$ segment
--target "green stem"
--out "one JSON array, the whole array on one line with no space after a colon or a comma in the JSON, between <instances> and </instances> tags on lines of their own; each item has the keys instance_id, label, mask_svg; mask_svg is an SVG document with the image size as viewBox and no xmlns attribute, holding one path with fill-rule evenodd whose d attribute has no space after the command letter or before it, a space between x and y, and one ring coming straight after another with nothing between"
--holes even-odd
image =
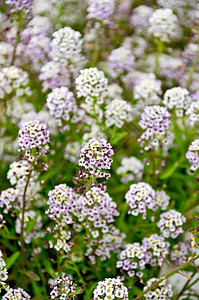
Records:
<instances>
[{"instance_id":1,"label":"green stem","mask_svg":"<svg viewBox=\"0 0 199 300\"><path fill-rule=\"evenodd\" d=\"M156 157L155 146L153 146L152 161L153 175L153 187L155 190L156 186Z\"/></svg>"},{"instance_id":2,"label":"green stem","mask_svg":"<svg viewBox=\"0 0 199 300\"><path fill-rule=\"evenodd\" d=\"M16 53L17 47L20 41L20 35L22 27L22 16L21 11L18 16L18 20L17 33L17 39L15 44L14 47L12 55L11 66L14 64L16 56Z\"/></svg>"},{"instance_id":3,"label":"green stem","mask_svg":"<svg viewBox=\"0 0 199 300\"><path fill-rule=\"evenodd\" d=\"M85 285L85 283L81 274L79 271L79 270L75 262L71 260L72 263L79 278L80 282L84 285Z\"/></svg>"},{"instance_id":4,"label":"green stem","mask_svg":"<svg viewBox=\"0 0 199 300\"><path fill-rule=\"evenodd\" d=\"M177 296L176 300L178 300L179 299L182 294L183 296L183 294L185 291L190 281L194 276L197 272L197 268L196 270L194 270L193 274L192 274L190 279L188 280L187 281L183 287L181 291ZM196 279L199 280L199 278Z\"/></svg>"},{"instance_id":5,"label":"green stem","mask_svg":"<svg viewBox=\"0 0 199 300\"><path fill-rule=\"evenodd\" d=\"M154 72L156 76L158 75L159 67L159 62L160 56L163 51L163 43L164 42L160 41L158 43L157 49L157 53L155 61L155 72Z\"/></svg>"},{"instance_id":6,"label":"green stem","mask_svg":"<svg viewBox=\"0 0 199 300\"><path fill-rule=\"evenodd\" d=\"M138 296L134 298L134 300L138 300L142 298L145 294L154 289L157 288L160 283L166 279L170 277L174 274L181 270L182 269L187 266L194 261L199 258L199 254L193 257L190 257L187 261L179 266L176 267L169 272L163 276L156 282L149 287L139 295Z\"/></svg>"},{"instance_id":7,"label":"green stem","mask_svg":"<svg viewBox=\"0 0 199 300\"><path fill-rule=\"evenodd\" d=\"M40 265L36 254L35 257L35 261L39 272L40 278L41 276L42 283L44 294L47 300L48 296L46 288L46 281L43 273L40 267Z\"/></svg>"},{"instance_id":8,"label":"green stem","mask_svg":"<svg viewBox=\"0 0 199 300\"><path fill-rule=\"evenodd\" d=\"M101 41L98 29L96 32L96 37L95 42L93 55L91 64L94 68L96 66L99 60L100 54L100 49L101 51L100 45L100 41Z\"/></svg>"}]
</instances>

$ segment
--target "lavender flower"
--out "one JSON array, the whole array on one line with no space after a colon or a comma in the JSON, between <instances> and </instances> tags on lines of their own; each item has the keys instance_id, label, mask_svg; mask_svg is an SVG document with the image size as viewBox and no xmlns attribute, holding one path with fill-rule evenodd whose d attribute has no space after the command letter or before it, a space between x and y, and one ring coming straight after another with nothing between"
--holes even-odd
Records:
<instances>
[{"instance_id":1,"label":"lavender flower","mask_svg":"<svg viewBox=\"0 0 199 300\"><path fill-rule=\"evenodd\" d=\"M166 284L166 280L163 280L155 289L148 292L144 295L144 298L147 300L155 299L158 300L166 299L168 300L172 298L173 294L173 292L170 284ZM146 286L144 287L144 291L149 287L159 280L156 278L150 278L152 279L148 280Z\"/></svg>"},{"instance_id":2,"label":"lavender flower","mask_svg":"<svg viewBox=\"0 0 199 300\"><path fill-rule=\"evenodd\" d=\"M140 142L142 148L143 146L145 151L147 151L154 147L160 147L160 141L161 143L165 143L167 142L167 138L169 134L167 131L168 131L170 122L170 114L165 107L158 106L154 105L156 106L148 106L144 108L144 112L141 115L141 119L139 122L139 124L145 131L138 140Z\"/></svg>"},{"instance_id":3,"label":"lavender flower","mask_svg":"<svg viewBox=\"0 0 199 300\"><path fill-rule=\"evenodd\" d=\"M174 210L170 210L166 212L165 212L160 215L160 220L157 225L160 229L163 236L167 238L171 236L173 238L175 238L180 234L184 232L182 228L183 223L185 223L186 219L181 213Z\"/></svg>"},{"instance_id":4,"label":"lavender flower","mask_svg":"<svg viewBox=\"0 0 199 300\"><path fill-rule=\"evenodd\" d=\"M149 184L143 182L139 182L141 183L134 184L130 186L130 190L126 193L125 198L128 205L129 203L130 208L128 212L128 213L133 215L136 216L140 213L141 214L143 219L146 219L147 212L147 208L148 208L154 211L158 208L158 206L155 200L155 192Z\"/></svg>"},{"instance_id":5,"label":"lavender flower","mask_svg":"<svg viewBox=\"0 0 199 300\"><path fill-rule=\"evenodd\" d=\"M143 33L145 34L147 27L148 29L149 23L149 19L151 16L153 12L153 10L151 7L144 5L140 5L134 9L133 12L133 13L130 19L130 23L132 27L134 27L136 33L139 34Z\"/></svg>"},{"instance_id":6,"label":"lavender flower","mask_svg":"<svg viewBox=\"0 0 199 300\"><path fill-rule=\"evenodd\" d=\"M115 5L115 1L113 0L89 0L89 5L87 9L88 15L87 14L87 19L94 19L98 21L103 21L105 22L109 20L112 16L114 11Z\"/></svg>"},{"instance_id":7,"label":"lavender flower","mask_svg":"<svg viewBox=\"0 0 199 300\"><path fill-rule=\"evenodd\" d=\"M62 87L54 89L53 90L47 97L47 105L50 111L50 113L56 120L58 126L62 128L59 129L62 131L69 129L69 125L64 124L67 123L64 121L69 121L72 116L70 115L73 114L77 109L77 108L73 93L69 91L67 87Z\"/></svg>"},{"instance_id":8,"label":"lavender flower","mask_svg":"<svg viewBox=\"0 0 199 300\"><path fill-rule=\"evenodd\" d=\"M166 210L166 209L169 204L170 197L164 192L166 191L161 190L163 191L156 191L155 194L155 200L158 205L162 210Z\"/></svg>"},{"instance_id":9,"label":"lavender flower","mask_svg":"<svg viewBox=\"0 0 199 300\"><path fill-rule=\"evenodd\" d=\"M186 157L192 165L190 168L190 172L193 173L199 168L199 139L197 139L193 141L189 147L187 153L186 152Z\"/></svg>"},{"instance_id":10,"label":"lavender flower","mask_svg":"<svg viewBox=\"0 0 199 300\"><path fill-rule=\"evenodd\" d=\"M199 100L192 102L186 111L186 114L190 123L191 126L194 127L194 125L198 123L199 121Z\"/></svg>"},{"instance_id":11,"label":"lavender flower","mask_svg":"<svg viewBox=\"0 0 199 300\"><path fill-rule=\"evenodd\" d=\"M152 266L156 266L159 262L163 262L164 260L164 256L168 254L169 253L168 249L170 245L169 242L165 242L163 237L156 234L152 234L148 239L147 237L143 239L142 244L143 247L147 250L145 253L145 258L146 263L148 263Z\"/></svg>"},{"instance_id":12,"label":"lavender flower","mask_svg":"<svg viewBox=\"0 0 199 300\"><path fill-rule=\"evenodd\" d=\"M98 300L102 299L106 300L107 299L121 299L128 300L128 291L127 289L119 279L111 278L107 278L103 281L99 281L97 286L94 290L94 300Z\"/></svg>"},{"instance_id":13,"label":"lavender flower","mask_svg":"<svg viewBox=\"0 0 199 300\"><path fill-rule=\"evenodd\" d=\"M129 71L131 70L134 64L134 57L130 49L123 47L122 47L112 50L110 55L108 58L108 64L110 69L114 72L116 76L119 76L122 72Z\"/></svg>"},{"instance_id":14,"label":"lavender flower","mask_svg":"<svg viewBox=\"0 0 199 300\"><path fill-rule=\"evenodd\" d=\"M33 0L6 0L5 2L6 4L11 6L11 11L14 12L20 10L22 10L26 12L27 11L29 11L33 3Z\"/></svg>"},{"instance_id":15,"label":"lavender flower","mask_svg":"<svg viewBox=\"0 0 199 300\"><path fill-rule=\"evenodd\" d=\"M144 261L146 249L139 243L134 243L132 244L128 244L125 246L125 250L122 251L119 256L119 260L117 262L117 268L121 268L125 271L126 271L129 276L132 277L136 275L136 276L140 277L141 273L137 270L141 270L145 268L145 263L146 265L145 259Z\"/></svg>"},{"instance_id":16,"label":"lavender flower","mask_svg":"<svg viewBox=\"0 0 199 300\"><path fill-rule=\"evenodd\" d=\"M175 265L180 265L187 260L190 255L191 249L191 245L189 243L183 242L179 242L178 244L174 245L174 247L172 251L170 256L172 261L173 261L177 264Z\"/></svg>"},{"instance_id":17,"label":"lavender flower","mask_svg":"<svg viewBox=\"0 0 199 300\"><path fill-rule=\"evenodd\" d=\"M110 177L110 174L102 172L103 169L110 169L112 161L110 157L114 154L111 145L103 138L99 140L97 140L93 138L93 139L89 140L81 150L80 158L79 161L79 165L84 167L88 176L96 176L99 178L106 178Z\"/></svg>"}]
</instances>

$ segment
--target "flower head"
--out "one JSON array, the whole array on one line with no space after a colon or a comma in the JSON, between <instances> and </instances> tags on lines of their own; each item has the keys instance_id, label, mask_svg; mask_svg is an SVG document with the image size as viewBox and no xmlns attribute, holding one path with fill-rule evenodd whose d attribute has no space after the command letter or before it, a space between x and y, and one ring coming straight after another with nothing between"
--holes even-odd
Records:
<instances>
[{"instance_id":1,"label":"flower head","mask_svg":"<svg viewBox=\"0 0 199 300\"><path fill-rule=\"evenodd\" d=\"M163 236L167 238L171 236L173 238L175 238L180 234L184 232L182 228L183 223L185 223L186 219L181 213L174 210L170 210L166 212L165 212L160 215L160 220L157 225L160 229Z\"/></svg>"},{"instance_id":2,"label":"flower head","mask_svg":"<svg viewBox=\"0 0 199 300\"><path fill-rule=\"evenodd\" d=\"M128 291L127 289L119 279L111 278L107 278L103 281L100 281L94 290L94 300L98 300L102 299L106 300L111 299L121 299L128 300Z\"/></svg>"}]
</instances>

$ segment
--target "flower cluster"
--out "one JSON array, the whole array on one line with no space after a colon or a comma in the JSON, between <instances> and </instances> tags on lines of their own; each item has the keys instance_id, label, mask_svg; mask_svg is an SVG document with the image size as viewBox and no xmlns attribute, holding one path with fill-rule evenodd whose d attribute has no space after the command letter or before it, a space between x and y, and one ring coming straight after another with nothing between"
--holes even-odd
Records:
<instances>
[{"instance_id":1,"label":"flower cluster","mask_svg":"<svg viewBox=\"0 0 199 300\"><path fill-rule=\"evenodd\" d=\"M79 57L81 53L82 49L82 45L83 41L82 41L80 32L79 31L75 31L71 28L69 27L65 27L60 29L52 34L53 38L51 42L51 50L50 55L54 61L62 62L63 63L67 64L69 60L73 61L72 60Z\"/></svg>"},{"instance_id":2,"label":"flower cluster","mask_svg":"<svg viewBox=\"0 0 199 300\"><path fill-rule=\"evenodd\" d=\"M19 189L13 188L9 188L1 192L0 197L0 207L5 209L2 211L7 214L10 209L11 209L14 204L15 208L20 202L21 204L22 196L22 195Z\"/></svg>"},{"instance_id":3,"label":"flower cluster","mask_svg":"<svg viewBox=\"0 0 199 300\"><path fill-rule=\"evenodd\" d=\"M141 214L143 219L146 219L147 212L147 208L148 208L154 211L158 208L158 206L155 200L155 192L151 186L148 183L142 182L139 183L130 185L130 190L126 193L125 198L128 205L129 203L130 208L128 212L128 213L133 215L136 216L140 213Z\"/></svg>"},{"instance_id":4,"label":"flower cluster","mask_svg":"<svg viewBox=\"0 0 199 300\"><path fill-rule=\"evenodd\" d=\"M186 114L190 123L190 124L192 127L199 122L199 100L192 102L186 111Z\"/></svg>"},{"instance_id":5,"label":"flower cluster","mask_svg":"<svg viewBox=\"0 0 199 300\"><path fill-rule=\"evenodd\" d=\"M11 185L13 185L17 184L17 187L21 187L25 185L26 179L32 169L31 165L25 160L21 160L17 162L13 162L10 166L10 168L7 174L7 177L10 181ZM36 172L32 171L31 178L32 182L33 181L37 178L37 176Z\"/></svg>"},{"instance_id":6,"label":"flower cluster","mask_svg":"<svg viewBox=\"0 0 199 300\"><path fill-rule=\"evenodd\" d=\"M146 265L145 259L145 255L146 249L139 243L134 243L132 244L128 244L125 246L125 250L122 251L119 256L119 260L117 262L117 268L121 268L125 271L129 271L126 273L131 277L133 277L135 275L139 277L142 277L142 273L136 270L139 269L141 270L145 268L145 263Z\"/></svg>"},{"instance_id":7,"label":"flower cluster","mask_svg":"<svg viewBox=\"0 0 199 300\"><path fill-rule=\"evenodd\" d=\"M162 93L161 86L161 81L156 79L154 74L148 74L145 76L141 76L136 83L133 92L134 90L134 98L140 102L141 100L144 106L149 105L159 104L160 103L160 99L159 95L163 94Z\"/></svg>"},{"instance_id":8,"label":"flower cluster","mask_svg":"<svg viewBox=\"0 0 199 300\"><path fill-rule=\"evenodd\" d=\"M156 106L147 106L145 107L143 112L141 115L141 119L139 122L139 124L145 131L137 141L141 142L141 147L144 147L144 150L149 150L153 148L154 147L160 147L160 142L164 144L165 143L167 143L167 139L169 135L168 131L170 122L170 114L165 107L158 106L154 105Z\"/></svg>"},{"instance_id":9,"label":"flower cluster","mask_svg":"<svg viewBox=\"0 0 199 300\"><path fill-rule=\"evenodd\" d=\"M131 26L134 27L135 30L137 34L145 33L147 28L148 28L149 24L149 19L151 16L153 12L153 11L152 7L144 5L140 5L134 9L133 12L133 13L130 19Z\"/></svg>"},{"instance_id":10,"label":"flower cluster","mask_svg":"<svg viewBox=\"0 0 199 300\"><path fill-rule=\"evenodd\" d=\"M7 269L4 267L6 266L5 262L2 257L2 253L0 249L0 293L2 289L6 289L7 290L9 288L5 282L7 279L8 277L7 273L8 275Z\"/></svg>"},{"instance_id":11,"label":"flower cluster","mask_svg":"<svg viewBox=\"0 0 199 300\"><path fill-rule=\"evenodd\" d=\"M109 127L113 125L114 125L120 128L122 127L125 121L127 122L131 122L132 120L132 106L125 101L124 100L116 99L114 100L113 100L106 106L105 117L106 119L105 124Z\"/></svg>"},{"instance_id":12,"label":"flower cluster","mask_svg":"<svg viewBox=\"0 0 199 300\"><path fill-rule=\"evenodd\" d=\"M107 96L108 82L107 78L105 77L103 72L98 70L97 68L88 68L90 69L85 69L80 71L80 75L77 77L75 82L76 84L77 96L78 98L82 97L85 98L85 102L92 105L95 99L97 104L102 104Z\"/></svg>"},{"instance_id":13,"label":"flower cluster","mask_svg":"<svg viewBox=\"0 0 199 300\"><path fill-rule=\"evenodd\" d=\"M6 94L10 94L14 92L15 92L17 97L27 96L31 96L31 91L29 85L28 87L29 82L28 73L19 68L14 66L9 66L11 67L2 68L0 71L0 99L4 98Z\"/></svg>"},{"instance_id":14,"label":"flower cluster","mask_svg":"<svg viewBox=\"0 0 199 300\"><path fill-rule=\"evenodd\" d=\"M130 49L123 47L121 47L113 50L108 58L108 62L110 70L111 70L118 76L125 71L130 71L132 68L134 64L134 57Z\"/></svg>"},{"instance_id":15,"label":"flower cluster","mask_svg":"<svg viewBox=\"0 0 199 300\"><path fill-rule=\"evenodd\" d=\"M177 264L175 265L179 265L181 264L188 259L189 254L190 256L191 249L191 245L189 243L183 242L179 242L178 244L174 245L174 249L171 251L171 255L170 256L172 261L173 261Z\"/></svg>"},{"instance_id":16,"label":"flower cluster","mask_svg":"<svg viewBox=\"0 0 199 300\"><path fill-rule=\"evenodd\" d=\"M150 34L164 42L168 42L177 36L175 34L179 32L178 27L178 21L177 17L173 13L171 9L157 9L152 15L149 20L150 25L148 29L149 34Z\"/></svg>"},{"instance_id":17,"label":"flower cluster","mask_svg":"<svg viewBox=\"0 0 199 300\"><path fill-rule=\"evenodd\" d=\"M169 300L173 296L173 292L170 284L166 284L166 280L163 280L155 289L148 292L144 295L144 298L147 300L155 299L158 300L165 299ZM151 286L159 280L156 278L150 278L152 279L148 280L146 286L144 287L144 291L149 287Z\"/></svg>"},{"instance_id":18,"label":"flower cluster","mask_svg":"<svg viewBox=\"0 0 199 300\"><path fill-rule=\"evenodd\" d=\"M69 77L67 68L62 64L58 62L53 61L49 61L41 67L40 74L38 78L41 81L43 81L43 90L44 92L48 90L49 89L53 89L57 87L66 86L68 86L69 82Z\"/></svg>"},{"instance_id":19,"label":"flower cluster","mask_svg":"<svg viewBox=\"0 0 199 300\"><path fill-rule=\"evenodd\" d=\"M142 242L142 246L146 249L145 255L145 259L146 263L148 263L152 266L156 266L159 262L163 262L164 261L164 257L169 253L168 249L170 245L169 242L165 242L163 237L156 234L154 234L149 237L144 238Z\"/></svg>"},{"instance_id":20,"label":"flower cluster","mask_svg":"<svg viewBox=\"0 0 199 300\"><path fill-rule=\"evenodd\" d=\"M98 300L105 299L103 300L110 299L119 299L128 300L128 291L127 289L119 279L111 278L107 278L103 281L100 281L94 290L94 300Z\"/></svg>"},{"instance_id":21,"label":"flower cluster","mask_svg":"<svg viewBox=\"0 0 199 300\"><path fill-rule=\"evenodd\" d=\"M143 164L140 160L133 156L131 157L126 157L122 158L121 162L121 166L117 169L117 173L122 175L121 181L125 183L127 183L130 181L134 180L138 180L142 178L143 174L144 165Z\"/></svg>"},{"instance_id":22,"label":"flower cluster","mask_svg":"<svg viewBox=\"0 0 199 300\"><path fill-rule=\"evenodd\" d=\"M189 94L188 90L180 87L177 87L167 90L164 96L163 104L169 109L175 109L176 115L180 117L182 117L184 113L184 111L186 111L189 106L191 102L191 98L189 95Z\"/></svg>"},{"instance_id":23,"label":"flower cluster","mask_svg":"<svg viewBox=\"0 0 199 300\"><path fill-rule=\"evenodd\" d=\"M105 22L109 20L113 14L115 6L115 1L113 0L89 0L87 11L88 12L87 19L94 19L99 21L103 21Z\"/></svg>"},{"instance_id":24,"label":"flower cluster","mask_svg":"<svg viewBox=\"0 0 199 300\"><path fill-rule=\"evenodd\" d=\"M86 170L87 171L83 173L88 175L89 176L94 176L102 178L107 178L111 175L102 171L104 169L110 169L112 161L111 157L114 153L110 144L103 138L97 141L94 137L93 139L89 140L81 150L81 152L79 162L79 166L83 166Z\"/></svg>"},{"instance_id":25,"label":"flower cluster","mask_svg":"<svg viewBox=\"0 0 199 300\"><path fill-rule=\"evenodd\" d=\"M199 168L199 139L197 139L193 141L189 147L187 153L186 152L186 157L192 165L190 168L190 172L193 173Z\"/></svg>"},{"instance_id":26,"label":"flower cluster","mask_svg":"<svg viewBox=\"0 0 199 300\"><path fill-rule=\"evenodd\" d=\"M48 152L49 134L46 124L42 123L37 120L33 120L35 121L26 122L24 123L19 131L19 150L17 151L24 151L26 150L25 154L30 162L34 160L34 150L36 150L36 155L40 155L40 149L44 148L45 150L44 154L45 156Z\"/></svg>"},{"instance_id":27,"label":"flower cluster","mask_svg":"<svg viewBox=\"0 0 199 300\"><path fill-rule=\"evenodd\" d=\"M6 0L5 2L6 4L11 6L11 11L15 12L16 11L21 10L25 11L29 11L33 3L33 0Z\"/></svg>"},{"instance_id":28,"label":"flower cluster","mask_svg":"<svg viewBox=\"0 0 199 300\"><path fill-rule=\"evenodd\" d=\"M2 300L6 300L17 299L29 300L31 299L30 295L21 288L17 288L17 289L10 288L6 294L2 297Z\"/></svg>"},{"instance_id":29,"label":"flower cluster","mask_svg":"<svg viewBox=\"0 0 199 300\"><path fill-rule=\"evenodd\" d=\"M161 190L163 191L156 191L155 194L155 199L156 203L160 206L162 210L166 210L166 209L169 204L170 197L164 192L166 191Z\"/></svg>"},{"instance_id":30,"label":"flower cluster","mask_svg":"<svg viewBox=\"0 0 199 300\"><path fill-rule=\"evenodd\" d=\"M77 284L75 283L74 282L70 276L68 276L64 273L62 273L58 278L54 279L50 279L49 282L50 288L54 289L50 292L50 299L57 299L57 297L61 297L59 298L63 300L71 299L71 300L76 298L77 288Z\"/></svg>"},{"instance_id":31,"label":"flower cluster","mask_svg":"<svg viewBox=\"0 0 199 300\"><path fill-rule=\"evenodd\" d=\"M69 91L67 87L61 87L59 88L55 88L47 97L47 106L50 110L50 114L55 118L57 123L60 128L61 126L61 130L64 131L64 129L70 129L66 126L64 126L64 121L69 121L71 117L71 114L75 112L77 108L73 93Z\"/></svg>"},{"instance_id":32,"label":"flower cluster","mask_svg":"<svg viewBox=\"0 0 199 300\"><path fill-rule=\"evenodd\" d=\"M170 210L166 212L165 212L160 215L160 220L157 225L160 229L163 236L167 238L171 236L173 238L175 238L180 234L184 232L182 228L183 223L185 223L186 219L181 213L174 210Z\"/></svg>"}]
</instances>

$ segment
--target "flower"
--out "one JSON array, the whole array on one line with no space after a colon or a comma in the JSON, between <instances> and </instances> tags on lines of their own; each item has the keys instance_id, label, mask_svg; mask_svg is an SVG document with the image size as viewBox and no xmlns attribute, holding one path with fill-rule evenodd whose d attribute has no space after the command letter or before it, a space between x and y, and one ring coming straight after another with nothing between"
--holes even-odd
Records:
<instances>
[{"instance_id":1,"label":"flower","mask_svg":"<svg viewBox=\"0 0 199 300\"><path fill-rule=\"evenodd\" d=\"M132 120L132 106L125 101L124 100L116 99L114 100L113 100L106 106L105 117L106 119L105 124L109 127L113 125L117 126L119 128L123 127L124 121L129 122L133 121Z\"/></svg>"},{"instance_id":2,"label":"flower","mask_svg":"<svg viewBox=\"0 0 199 300\"><path fill-rule=\"evenodd\" d=\"M89 140L81 150L81 152L79 162L79 166L83 166L86 170L86 174L88 174L88 176L96 176L99 178L106 178L110 177L110 174L106 173L105 174L102 170L111 168L112 159L110 158L114 153L112 149L112 146L103 138L99 140L97 140L94 138Z\"/></svg>"},{"instance_id":3,"label":"flower","mask_svg":"<svg viewBox=\"0 0 199 300\"><path fill-rule=\"evenodd\" d=\"M166 191L161 190L163 191L156 191L155 194L155 199L156 203L160 206L162 210L166 210L166 209L169 204L170 197L164 192Z\"/></svg>"},{"instance_id":4,"label":"flower","mask_svg":"<svg viewBox=\"0 0 199 300\"><path fill-rule=\"evenodd\" d=\"M182 117L184 113L187 109L189 106L191 102L191 98L187 89L179 87L177 87L167 90L164 96L163 104L169 109L175 109L175 112L177 116Z\"/></svg>"},{"instance_id":5,"label":"flower","mask_svg":"<svg viewBox=\"0 0 199 300\"><path fill-rule=\"evenodd\" d=\"M126 71L130 71L132 68L134 64L134 57L130 49L123 47L122 47L112 50L108 58L108 65L111 70L118 76L123 72Z\"/></svg>"},{"instance_id":6,"label":"flower","mask_svg":"<svg viewBox=\"0 0 199 300\"><path fill-rule=\"evenodd\" d=\"M115 1L113 0L89 0L88 4L87 13L88 11L87 19L94 19L100 21L108 21L112 16L114 11L115 5Z\"/></svg>"},{"instance_id":7,"label":"flower","mask_svg":"<svg viewBox=\"0 0 199 300\"><path fill-rule=\"evenodd\" d=\"M174 38L176 37L176 32L177 34L179 33L178 28L178 21L177 17L173 13L171 9L157 9L152 15L149 20L149 25L150 25L148 29L149 34L153 35L154 37L159 39L163 41L164 42L168 42Z\"/></svg>"},{"instance_id":8,"label":"flower","mask_svg":"<svg viewBox=\"0 0 199 300\"><path fill-rule=\"evenodd\" d=\"M6 0L5 2L6 4L11 6L11 11L14 12L18 10L24 10L22 11L27 12L31 9L33 2L33 0Z\"/></svg>"},{"instance_id":9,"label":"flower","mask_svg":"<svg viewBox=\"0 0 199 300\"><path fill-rule=\"evenodd\" d=\"M180 265L184 263L188 258L190 255L192 249L190 244L185 242L179 242L178 244L174 245L174 247L172 251L170 256L172 261L175 261L176 265Z\"/></svg>"},{"instance_id":10,"label":"flower","mask_svg":"<svg viewBox=\"0 0 199 300\"><path fill-rule=\"evenodd\" d=\"M148 184L144 182L139 182L141 183L133 184L130 186L130 190L126 193L125 198L128 205L129 203L130 208L128 212L128 213L133 215L136 216L140 213L142 214L142 219L146 219L147 208L148 208L154 211L158 208L158 206L155 200L155 192L152 187Z\"/></svg>"},{"instance_id":11,"label":"flower","mask_svg":"<svg viewBox=\"0 0 199 300\"><path fill-rule=\"evenodd\" d=\"M190 172L193 173L199 168L199 139L197 139L193 141L189 147L187 153L186 152L186 157L192 165L190 168Z\"/></svg>"},{"instance_id":12,"label":"flower","mask_svg":"<svg viewBox=\"0 0 199 300\"><path fill-rule=\"evenodd\" d=\"M133 156L129 157L126 157L122 158L121 162L121 166L117 169L117 173L122 175L121 181L124 183L128 183L128 182L136 179L137 180L141 179L143 175L143 171L144 167L143 163L135 157Z\"/></svg>"},{"instance_id":13,"label":"flower","mask_svg":"<svg viewBox=\"0 0 199 300\"><path fill-rule=\"evenodd\" d=\"M140 277L141 273L136 270L140 269L141 270L145 268L145 259L144 261L146 249L139 243L134 243L132 244L128 244L125 246L125 250L122 251L119 256L119 260L117 262L117 268L121 268L125 271L127 271L127 274L131 277L133 277L135 275L139 277Z\"/></svg>"},{"instance_id":14,"label":"flower","mask_svg":"<svg viewBox=\"0 0 199 300\"><path fill-rule=\"evenodd\" d=\"M105 101L106 95L107 97L108 81L106 77L105 79L104 73L96 68L88 68L90 69L85 69L80 71L80 75L76 78L75 83L76 84L77 96L78 98L82 97L85 98L85 102L92 105L94 101L95 97L96 98L96 102L97 104L101 104Z\"/></svg>"},{"instance_id":15,"label":"flower","mask_svg":"<svg viewBox=\"0 0 199 300\"><path fill-rule=\"evenodd\" d=\"M2 300L6 300L19 299L27 300L31 299L30 295L21 288L17 288L17 289L10 288L7 292L2 298Z\"/></svg>"},{"instance_id":16,"label":"flower","mask_svg":"<svg viewBox=\"0 0 199 300\"><path fill-rule=\"evenodd\" d=\"M192 102L186 111L186 114L190 123L190 124L192 127L199 122L199 100Z\"/></svg>"},{"instance_id":17,"label":"flower","mask_svg":"<svg viewBox=\"0 0 199 300\"><path fill-rule=\"evenodd\" d=\"M6 281L8 277L8 273L6 267L5 269L6 264L2 257L2 253L0 249L0 293L2 289L4 289L8 290L9 288L9 286L4 282Z\"/></svg>"},{"instance_id":18,"label":"flower","mask_svg":"<svg viewBox=\"0 0 199 300\"><path fill-rule=\"evenodd\" d=\"M82 45L83 41L82 41L80 32L76 31L69 27L65 27L56 31L52 34L53 38L51 42L51 50L50 55L54 61L63 62L61 63L68 64L68 60L72 60L79 57L82 50Z\"/></svg>"},{"instance_id":19,"label":"flower","mask_svg":"<svg viewBox=\"0 0 199 300\"><path fill-rule=\"evenodd\" d=\"M72 276L66 276L65 272L60 275L62 276L60 276L55 279L50 279L49 282L50 287L53 289L50 293L50 299L57 299L58 296L62 299L64 300L69 299L68 297L70 297L71 300L77 298L75 297L77 290L77 284L73 282Z\"/></svg>"},{"instance_id":20,"label":"flower","mask_svg":"<svg viewBox=\"0 0 199 300\"><path fill-rule=\"evenodd\" d=\"M165 299L169 300L173 296L173 292L170 284L166 284L166 280L163 280L155 289L148 292L144 295L144 298L147 300L155 299L158 300ZM150 278L152 279L148 280L146 286L144 286L144 291L149 287L153 285L154 283L158 281L158 279L156 278Z\"/></svg>"},{"instance_id":21,"label":"flower","mask_svg":"<svg viewBox=\"0 0 199 300\"><path fill-rule=\"evenodd\" d=\"M107 278L103 281L99 281L95 289L94 290L94 300L98 300L102 299L106 300L111 299L123 299L128 300L128 291L127 289L119 279L111 278Z\"/></svg>"},{"instance_id":22,"label":"flower","mask_svg":"<svg viewBox=\"0 0 199 300\"><path fill-rule=\"evenodd\" d=\"M181 213L174 210L170 210L166 212L165 212L160 215L160 220L157 225L160 229L163 236L167 238L171 236L173 238L175 238L180 234L184 232L182 228L183 223L185 223L186 219Z\"/></svg>"}]
</instances>

